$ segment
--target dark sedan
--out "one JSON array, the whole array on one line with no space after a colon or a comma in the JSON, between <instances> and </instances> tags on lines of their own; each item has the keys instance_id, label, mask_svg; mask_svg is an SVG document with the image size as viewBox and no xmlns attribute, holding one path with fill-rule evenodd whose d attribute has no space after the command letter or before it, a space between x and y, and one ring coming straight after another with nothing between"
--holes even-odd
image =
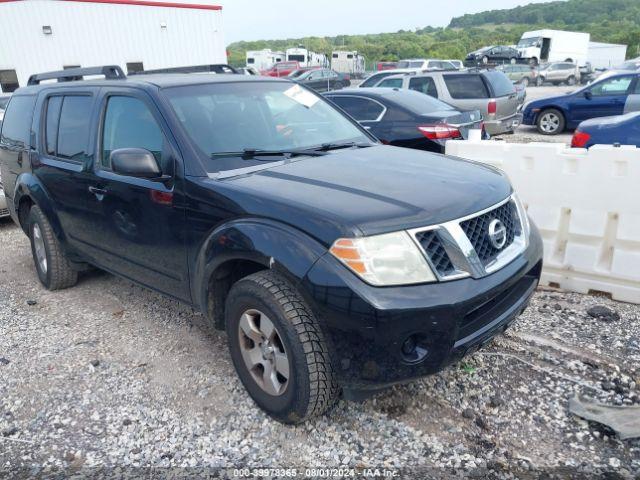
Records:
<instances>
[{"instance_id":1,"label":"dark sedan","mask_svg":"<svg viewBox=\"0 0 640 480\"><path fill-rule=\"evenodd\" d=\"M488 46L470 53L467 56L464 63L469 66L474 66L480 64L486 64L493 63L502 64L507 63L516 64L520 59L520 54L516 49L506 46Z\"/></svg>"},{"instance_id":2,"label":"dark sedan","mask_svg":"<svg viewBox=\"0 0 640 480\"><path fill-rule=\"evenodd\" d=\"M453 139L467 139L471 129L481 130L483 139L487 137L480 112L476 110L461 112L450 105L428 95L416 91L384 88L362 88L355 90L347 90L324 95L344 110L384 143L392 145L442 153L445 149L445 141Z\"/></svg>"},{"instance_id":3,"label":"dark sedan","mask_svg":"<svg viewBox=\"0 0 640 480\"><path fill-rule=\"evenodd\" d=\"M315 69L303 73L294 79L296 81L319 92L325 92L333 90L338 90L351 85L350 79L347 75L341 74L330 69Z\"/></svg>"},{"instance_id":4,"label":"dark sedan","mask_svg":"<svg viewBox=\"0 0 640 480\"><path fill-rule=\"evenodd\" d=\"M615 144L626 145L634 145L640 148L640 112L634 112L623 115L599 118L587 120L582 122L575 131L572 140L572 147L577 148L588 148L594 145L600 144L609 145Z\"/></svg>"}]
</instances>

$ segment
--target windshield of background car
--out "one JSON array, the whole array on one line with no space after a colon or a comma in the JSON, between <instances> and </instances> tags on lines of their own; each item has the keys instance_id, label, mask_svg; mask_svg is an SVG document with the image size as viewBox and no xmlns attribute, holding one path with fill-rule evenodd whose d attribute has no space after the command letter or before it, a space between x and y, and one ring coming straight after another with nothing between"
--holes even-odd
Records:
<instances>
[{"instance_id":1,"label":"windshield of background car","mask_svg":"<svg viewBox=\"0 0 640 480\"><path fill-rule=\"evenodd\" d=\"M526 48L536 46L537 44L540 39L539 37L533 37L529 38L525 38L520 40L517 45L518 48Z\"/></svg>"},{"instance_id":2,"label":"windshield of background car","mask_svg":"<svg viewBox=\"0 0 640 480\"><path fill-rule=\"evenodd\" d=\"M237 161L231 162L215 154L243 152L243 150L288 150L311 149L330 143L371 143L371 139L346 117L321 97L299 85L287 82L267 82L261 81L196 85L167 88L163 90L183 127L201 154L208 172L216 172L238 167Z\"/></svg>"}]
</instances>

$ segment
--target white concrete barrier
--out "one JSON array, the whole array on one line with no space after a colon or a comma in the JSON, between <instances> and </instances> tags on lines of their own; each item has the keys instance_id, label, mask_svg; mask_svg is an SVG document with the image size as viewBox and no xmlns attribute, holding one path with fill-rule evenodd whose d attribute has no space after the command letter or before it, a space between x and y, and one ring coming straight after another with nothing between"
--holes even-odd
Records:
<instances>
[{"instance_id":1,"label":"white concrete barrier","mask_svg":"<svg viewBox=\"0 0 640 480\"><path fill-rule=\"evenodd\" d=\"M543 283L582 293L593 291L607 292L616 300L640 303L640 150L632 146L618 147L598 145L588 150L568 148L564 145L543 143L516 144L494 141L448 141L446 148L447 154L491 164L505 171L543 236L545 252L544 256Z\"/></svg>"}]
</instances>

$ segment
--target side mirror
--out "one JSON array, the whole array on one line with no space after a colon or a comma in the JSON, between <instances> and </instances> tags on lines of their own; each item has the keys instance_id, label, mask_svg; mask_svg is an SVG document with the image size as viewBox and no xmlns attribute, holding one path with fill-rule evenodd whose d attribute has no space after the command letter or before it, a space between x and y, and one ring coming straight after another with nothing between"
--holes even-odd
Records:
<instances>
[{"instance_id":1,"label":"side mirror","mask_svg":"<svg viewBox=\"0 0 640 480\"><path fill-rule=\"evenodd\" d=\"M585 90L583 96L584 94L585 99L590 100L592 99L592 92L589 90Z\"/></svg>"},{"instance_id":2,"label":"side mirror","mask_svg":"<svg viewBox=\"0 0 640 480\"><path fill-rule=\"evenodd\" d=\"M155 158L151 152L145 149L139 148L123 148L111 151L110 158L111 167L114 173L128 176L144 178L157 178L161 176L161 171Z\"/></svg>"}]
</instances>

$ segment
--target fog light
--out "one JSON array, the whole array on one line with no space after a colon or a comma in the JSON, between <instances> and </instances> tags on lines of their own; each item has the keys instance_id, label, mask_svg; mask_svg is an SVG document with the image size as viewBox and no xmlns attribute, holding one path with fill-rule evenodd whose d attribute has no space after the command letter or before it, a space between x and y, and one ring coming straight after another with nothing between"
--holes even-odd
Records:
<instances>
[{"instance_id":1,"label":"fog light","mask_svg":"<svg viewBox=\"0 0 640 480\"><path fill-rule=\"evenodd\" d=\"M428 345L426 336L421 334L413 334L406 338L401 347L401 353L404 360L410 363L416 363L425 359L429 352L427 345Z\"/></svg>"}]
</instances>

